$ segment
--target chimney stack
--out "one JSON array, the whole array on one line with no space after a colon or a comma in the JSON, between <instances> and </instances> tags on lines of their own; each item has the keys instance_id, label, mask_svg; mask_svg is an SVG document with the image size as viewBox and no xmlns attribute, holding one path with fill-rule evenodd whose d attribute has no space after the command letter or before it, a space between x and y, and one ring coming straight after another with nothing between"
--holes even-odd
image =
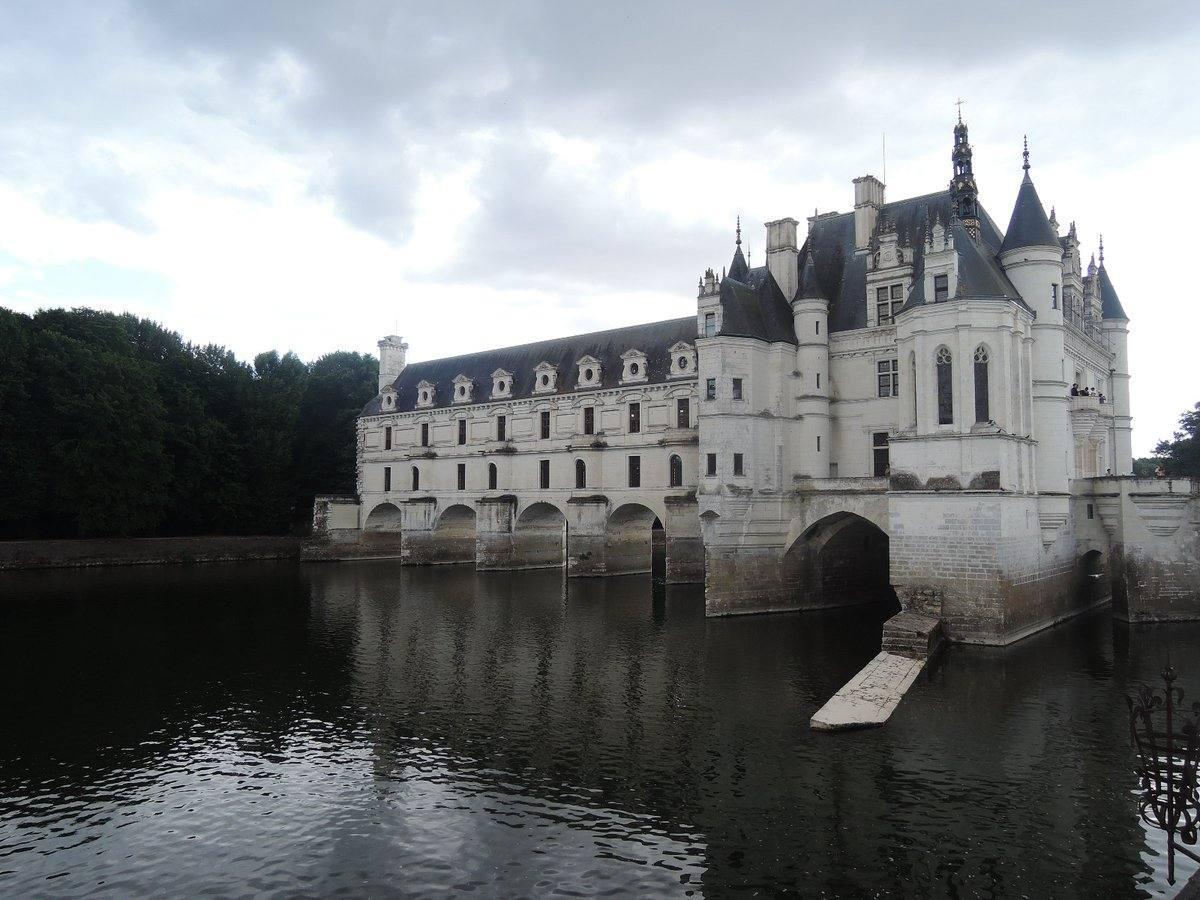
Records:
<instances>
[{"instance_id":1,"label":"chimney stack","mask_svg":"<svg viewBox=\"0 0 1200 900\"><path fill-rule=\"evenodd\" d=\"M378 388L381 392L385 387L393 383L406 366L406 353L408 346L399 335L389 335L378 341L377 345L379 349L379 375Z\"/></svg>"},{"instance_id":2,"label":"chimney stack","mask_svg":"<svg viewBox=\"0 0 1200 900\"><path fill-rule=\"evenodd\" d=\"M797 220L789 217L778 220L764 223L767 230L767 263L769 270L788 302L792 300L798 287L798 269Z\"/></svg>"},{"instance_id":3,"label":"chimney stack","mask_svg":"<svg viewBox=\"0 0 1200 900\"><path fill-rule=\"evenodd\" d=\"M885 202L884 197L885 185L873 175L866 175L853 180L855 195L854 215L855 229L855 247L857 252L864 252L868 249L880 209Z\"/></svg>"}]
</instances>

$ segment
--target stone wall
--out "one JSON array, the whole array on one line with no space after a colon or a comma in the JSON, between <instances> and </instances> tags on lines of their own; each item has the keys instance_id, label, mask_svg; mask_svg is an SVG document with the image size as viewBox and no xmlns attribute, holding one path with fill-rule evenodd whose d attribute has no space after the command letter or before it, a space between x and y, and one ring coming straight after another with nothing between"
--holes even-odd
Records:
<instances>
[{"instance_id":1,"label":"stone wall","mask_svg":"<svg viewBox=\"0 0 1200 900\"><path fill-rule=\"evenodd\" d=\"M0 542L0 570L154 564L193 563L300 558L304 538L284 536L202 536L196 537L118 539L16 541Z\"/></svg>"}]
</instances>

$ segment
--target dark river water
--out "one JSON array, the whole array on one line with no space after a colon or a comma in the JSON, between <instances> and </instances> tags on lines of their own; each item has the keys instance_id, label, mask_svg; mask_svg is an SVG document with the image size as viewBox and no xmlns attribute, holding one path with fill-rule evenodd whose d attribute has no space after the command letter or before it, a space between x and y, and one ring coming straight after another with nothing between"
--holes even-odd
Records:
<instances>
[{"instance_id":1,"label":"dark river water","mask_svg":"<svg viewBox=\"0 0 1200 900\"><path fill-rule=\"evenodd\" d=\"M469 568L411 569L377 562L314 565L267 564L32 573L0 577L0 896L447 896L779 896L1125 897L1168 894L1161 839L1138 824L1124 694L1159 672L1169 652L1191 694L1200 691L1200 626L1128 628L1097 612L1004 650L954 647L915 686L885 729L829 736L810 732L807 719L879 648L881 609L705 620L699 588L656 589L642 576L564 582L558 573L478 574ZM1195 867L1181 859L1179 885Z\"/></svg>"}]
</instances>

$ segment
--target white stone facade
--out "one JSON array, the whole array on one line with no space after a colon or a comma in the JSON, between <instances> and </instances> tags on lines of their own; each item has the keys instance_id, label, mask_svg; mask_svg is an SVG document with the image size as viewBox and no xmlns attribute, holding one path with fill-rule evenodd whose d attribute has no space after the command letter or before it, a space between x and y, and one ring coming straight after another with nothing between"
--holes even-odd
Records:
<instances>
[{"instance_id":1,"label":"white stone facade","mask_svg":"<svg viewBox=\"0 0 1200 900\"><path fill-rule=\"evenodd\" d=\"M358 420L359 528L367 541L396 533L401 556L411 562L474 561L482 569L562 564L573 576L647 570L656 540L665 537L669 581L703 580L710 615L802 608L849 602L893 587L906 607L942 620L951 639L1005 644L1096 602L1092 581L1081 580L1081 555L1095 551L1095 530L1076 521L1088 478L1132 473L1126 318L1103 264L1082 268L1075 226L1061 239L1054 214L1047 218L1027 172L1007 232L1002 234L977 201L965 124L956 126L951 189L889 204L883 183L871 176L854 179L853 212L814 215L801 241L797 219L767 222L767 266L750 270L738 248L722 278L709 268L700 282L694 326L682 320L406 367L400 338L381 340L381 394Z\"/></svg>"}]
</instances>

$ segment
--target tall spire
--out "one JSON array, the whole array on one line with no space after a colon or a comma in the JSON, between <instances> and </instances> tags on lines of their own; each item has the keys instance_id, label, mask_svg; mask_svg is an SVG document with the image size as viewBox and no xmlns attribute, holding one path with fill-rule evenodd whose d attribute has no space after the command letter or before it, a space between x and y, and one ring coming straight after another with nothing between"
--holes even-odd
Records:
<instances>
[{"instance_id":1,"label":"tall spire","mask_svg":"<svg viewBox=\"0 0 1200 900\"><path fill-rule=\"evenodd\" d=\"M950 191L953 217L961 220L969 235L975 240L979 240L979 221L977 199L978 192L972 169L972 149L968 140L968 128L960 118L954 129L954 145L952 153L953 175L950 185Z\"/></svg>"},{"instance_id":2,"label":"tall spire","mask_svg":"<svg viewBox=\"0 0 1200 900\"><path fill-rule=\"evenodd\" d=\"M728 271L728 276L736 281L746 281L749 273L749 267L741 246L742 242L741 238L740 215L737 218L735 245L735 252Z\"/></svg>"}]
</instances>

